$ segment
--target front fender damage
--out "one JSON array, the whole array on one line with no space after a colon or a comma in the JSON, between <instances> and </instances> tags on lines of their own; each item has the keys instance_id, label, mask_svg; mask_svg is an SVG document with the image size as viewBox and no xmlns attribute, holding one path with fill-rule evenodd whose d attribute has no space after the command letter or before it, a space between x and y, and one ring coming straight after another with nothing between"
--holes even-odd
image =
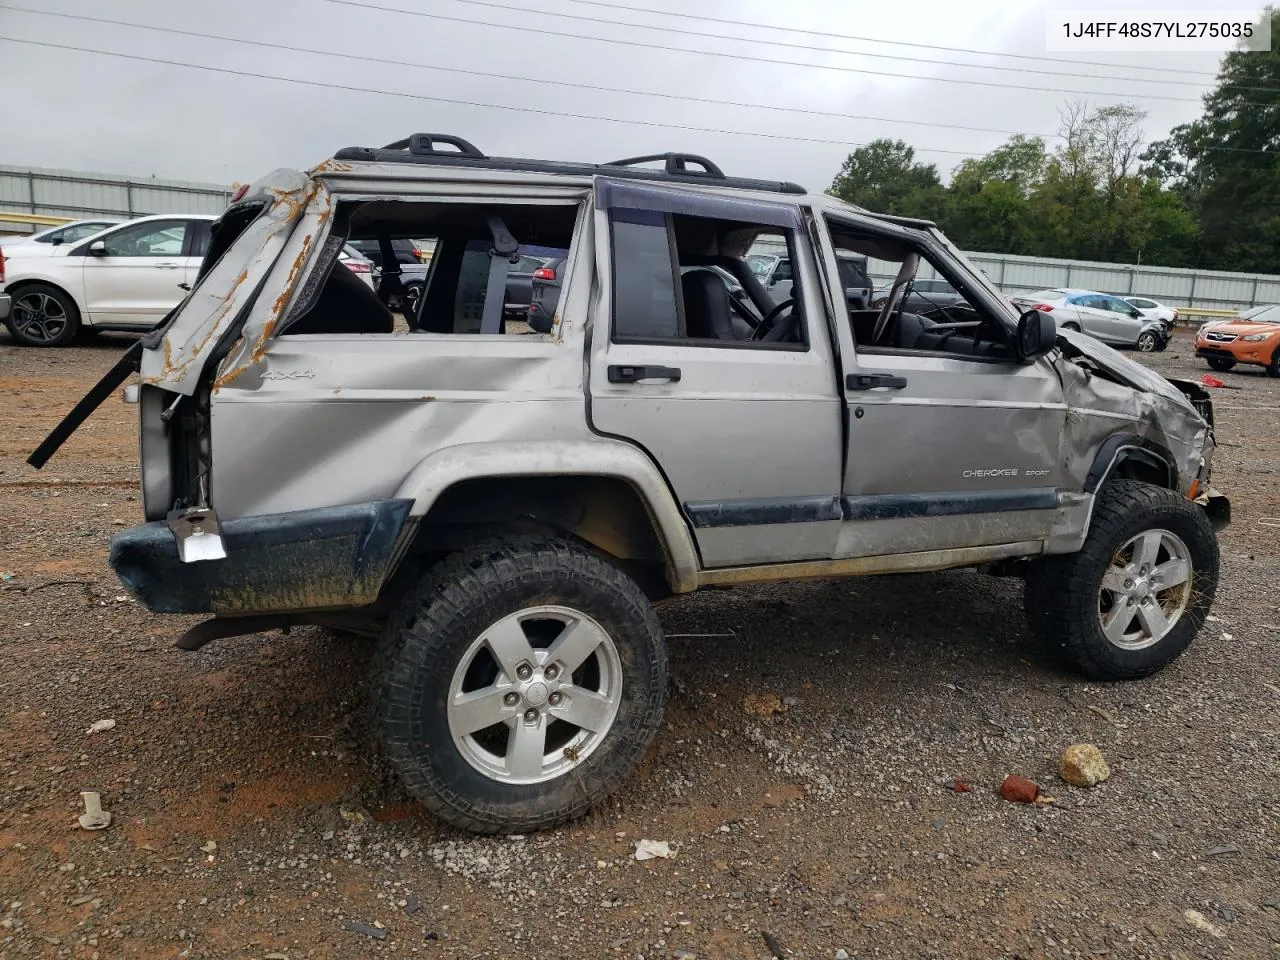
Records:
<instances>
[{"instance_id":1,"label":"front fender damage","mask_svg":"<svg viewBox=\"0 0 1280 960\"><path fill-rule=\"evenodd\" d=\"M1195 384L1175 384L1092 338L1072 331L1059 331L1060 356L1054 364L1062 383L1067 412L1063 451L1071 480L1082 490L1096 489L1124 457L1137 453L1148 460L1154 456L1168 463L1171 486L1186 497L1207 492L1214 446L1211 401ZM1064 540L1054 545L1054 552L1079 547ZM1077 531L1082 541L1085 530Z\"/></svg>"}]
</instances>

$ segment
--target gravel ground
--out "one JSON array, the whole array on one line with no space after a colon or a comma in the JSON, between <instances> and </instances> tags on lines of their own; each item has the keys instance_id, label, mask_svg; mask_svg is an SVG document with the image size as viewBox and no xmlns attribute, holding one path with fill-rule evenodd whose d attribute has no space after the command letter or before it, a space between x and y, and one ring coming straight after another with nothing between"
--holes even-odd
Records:
<instances>
[{"instance_id":1,"label":"gravel ground","mask_svg":"<svg viewBox=\"0 0 1280 960\"><path fill-rule=\"evenodd\" d=\"M1154 679L1130 684L1092 684L1060 670L1028 639L1017 582L964 572L711 591L665 604L660 613L671 638L672 696L663 732L640 770L606 806L571 827L523 838L478 839L447 829L405 799L369 760L363 681L370 649L314 629L222 641L189 655L170 645L187 622L151 615L127 598L104 560L112 530L138 521L134 409L110 401L40 474L21 460L123 348L120 338L64 350L22 350L0 335L0 572L0 624L9 657L0 677L0 957L495 957L1130 958L1280 957L1280 562L1274 518L1280 518L1280 382L1239 368L1217 394L1220 443L1215 484L1232 496L1236 520L1223 536L1223 575L1215 615L1187 655ZM1060 751L1079 740L1099 745L1114 775L1090 792L1068 787L1055 774ZM1035 778L1058 802L1045 808L1006 804L994 792L1007 772ZM82 788L100 789L112 826L94 834L74 826ZM1198 378L1205 370L1182 337L1152 367ZM636 862L636 840L668 840L675 857ZM106 718L114 729L85 732Z\"/></svg>"}]
</instances>

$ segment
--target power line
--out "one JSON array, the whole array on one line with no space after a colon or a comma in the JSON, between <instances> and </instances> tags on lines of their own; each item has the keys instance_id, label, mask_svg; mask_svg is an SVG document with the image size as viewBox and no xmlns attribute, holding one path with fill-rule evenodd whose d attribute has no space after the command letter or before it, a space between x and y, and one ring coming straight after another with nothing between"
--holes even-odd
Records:
<instances>
[{"instance_id":1,"label":"power line","mask_svg":"<svg viewBox=\"0 0 1280 960\"><path fill-rule=\"evenodd\" d=\"M257 79L272 80L303 86L398 97L416 100L521 113L693 132L760 138L788 142L796 142L856 148L868 145L858 142L706 127L627 118L619 118L443 97L281 76L187 62L30 39L0 36L0 41L75 52L95 54L129 60ZM917 152L950 154L970 157L982 157L980 153L942 148L916 147Z\"/></svg>"},{"instance_id":2,"label":"power line","mask_svg":"<svg viewBox=\"0 0 1280 960\"><path fill-rule=\"evenodd\" d=\"M931 66L956 66L966 68L1097 80L1109 80L1191 86L1205 86L1205 81L1151 78L1075 73L1026 67L970 63L915 56L837 49L809 44L794 43L776 39L759 39L662 26L603 19L558 11L542 11L491 0L453 0L458 3L529 14L548 14L558 18L611 26L624 26L686 35L704 39L717 39L766 45L774 47L843 55L921 63ZM660 16L664 12L632 7L619 8ZM612 7L611 3L599 5Z\"/></svg>"},{"instance_id":3,"label":"power line","mask_svg":"<svg viewBox=\"0 0 1280 960\"><path fill-rule=\"evenodd\" d=\"M678 101L815 116L846 120L857 120L894 123L1008 135L1017 135L1049 139L1059 135L917 120L906 118L868 116L767 104L740 102L701 97L505 74L484 70L476 70L362 55L186 30L84 15L41 10L0 3L0 9L31 14L138 29L208 40L244 44L268 49L346 59L360 62L405 67L526 83L553 85L591 91L650 97Z\"/></svg>"},{"instance_id":4,"label":"power line","mask_svg":"<svg viewBox=\"0 0 1280 960\"><path fill-rule=\"evenodd\" d=\"M809 63L709 50L694 50L636 40L571 33L562 30L491 22L431 12L410 10L357 0L324 0L329 3L356 8L428 18L437 21L456 22L515 31L525 34L531 33L634 47L715 57L720 58L849 73L933 82L955 83L982 87L1058 93L1092 97L1106 96L1117 97L1122 94L1101 91L1075 90L949 77L934 77L904 74L894 71L880 71L831 64ZM1181 102L1199 102L1200 98L1141 93L1124 95L1142 99ZM523 10L530 15L538 11Z\"/></svg>"},{"instance_id":5,"label":"power line","mask_svg":"<svg viewBox=\"0 0 1280 960\"><path fill-rule=\"evenodd\" d=\"M111 57L256 79L271 80L303 86L396 97L415 100L547 116L684 131L856 148L869 145L864 142L793 136L756 131L746 131L594 115L436 96L280 76L92 48L0 35L0 41ZM987 154L943 148L911 146L916 152L946 154L980 158ZM1201 151L1222 151L1280 156L1280 151L1263 149L1208 146ZM196 34L211 39L225 39L233 42L254 43L258 42ZM314 51L322 55L349 56L325 51ZM187 33L183 31L146 27L168 32ZM0 4L0 9L24 9ZM637 92L642 95L667 96L660 94ZM312 52L301 48L287 48L303 52ZM975 130L983 128L961 128Z\"/></svg>"},{"instance_id":6,"label":"power line","mask_svg":"<svg viewBox=\"0 0 1280 960\"><path fill-rule=\"evenodd\" d=\"M772 24L748 23L730 19L611 3L600 0L567 0L570 2L612 10L621 10L658 16L718 23L733 26L801 34L870 43L1033 61L1038 63L1051 62L1077 66L1097 66L1176 74L1182 76L1202 76L1213 79L1216 75L1212 73L1186 71L1179 68L1169 68L1146 65L1120 64L1097 61L993 51L878 38L805 29ZM857 51L839 51L850 53Z\"/></svg>"}]
</instances>

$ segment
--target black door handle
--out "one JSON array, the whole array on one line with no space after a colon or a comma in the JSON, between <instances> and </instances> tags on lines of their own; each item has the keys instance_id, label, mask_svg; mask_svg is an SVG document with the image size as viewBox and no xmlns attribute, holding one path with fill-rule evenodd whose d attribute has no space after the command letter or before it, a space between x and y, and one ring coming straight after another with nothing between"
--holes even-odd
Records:
<instances>
[{"instance_id":1,"label":"black door handle","mask_svg":"<svg viewBox=\"0 0 1280 960\"><path fill-rule=\"evenodd\" d=\"M612 383L634 383L644 380L659 380L678 381L682 378L680 368L654 365L640 365L636 366L620 365L610 365L607 369L608 380Z\"/></svg>"},{"instance_id":2,"label":"black door handle","mask_svg":"<svg viewBox=\"0 0 1280 960\"><path fill-rule=\"evenodd\" d=\"M846 388L851 391L860 391L878 389L901 389L907 387L907 378L890 374L849 374L846 378Z\"/></svg>"}]
</instances>

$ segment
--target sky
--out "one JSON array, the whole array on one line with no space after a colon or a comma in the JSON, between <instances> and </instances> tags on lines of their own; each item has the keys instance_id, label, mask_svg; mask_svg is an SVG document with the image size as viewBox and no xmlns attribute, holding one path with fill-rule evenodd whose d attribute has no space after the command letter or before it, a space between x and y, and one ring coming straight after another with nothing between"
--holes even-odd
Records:
<instances>
[{"instance_id":1,"label":"sky","mask_svg":"<svg viewBox=\"0 0 1280 960\"><path fill-rule=\"evenodd\" d=\"M1150 111L1143 127L1150 141L1197 117L1222 55L1215 53L1045 53L1046 16L1059 8L1094 9L1104 21L1114 3L1086 0L1057 3L1034 0L703 0L696 4L667 0L313 0L0 0L0 68L6 94L0 104L0 163L219 183L248 182L278 167L306 168L349 145L379 146L418 131L460 135L491 155L598 162L672 150L706 155L731 175L795 180L814 191L827 188L849 150L878 137L902 138L945 177L965 156L986 153L1015 132L1053 135L1062 103L1075 96L1097 106L1128 100ZM1161 14L1213 7L1211 0L1128 0L1125 6ZM1006 56L956 52L905 43L987 51ZM252 41L266 46L193 36L191 32ZM182 33L90 21L95 18Z\"/></svg>"}]
</instances>

